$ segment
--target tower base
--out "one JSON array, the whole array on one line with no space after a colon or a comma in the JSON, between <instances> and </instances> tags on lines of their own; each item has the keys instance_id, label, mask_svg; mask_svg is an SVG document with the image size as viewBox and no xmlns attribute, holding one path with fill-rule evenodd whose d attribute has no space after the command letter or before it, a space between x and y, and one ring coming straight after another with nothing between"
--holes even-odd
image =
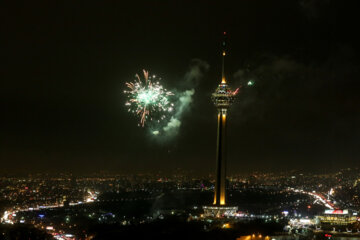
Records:
<instances>
[{"instance_id":1,"label":"tower base","mask_svg":"<svg viewBox=\"0 0 360 240\"><path fill-rule=\"evenodd\" d=\"M209 206L203 206L204 213L204 217L220 218L225 217L231 217L235 216L236 212L237 212L238 208L237 206L221 206L211 205Z\"/></svg>"}]
</instances>

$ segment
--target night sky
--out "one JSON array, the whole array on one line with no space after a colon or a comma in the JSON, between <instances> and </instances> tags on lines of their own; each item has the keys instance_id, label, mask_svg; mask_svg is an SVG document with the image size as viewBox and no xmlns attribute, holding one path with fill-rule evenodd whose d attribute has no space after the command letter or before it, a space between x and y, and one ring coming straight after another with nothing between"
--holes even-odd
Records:
<instances>
[{"instance_id":1,"label":"night sky","mask_svg":"<svg viewBox=\"0 0 360 240\"><path fill-rule=\"evenodd\" d=\"M334 171L338 168L359 166L360 117L359 14L354 1L332 0L299 0L177 1L143 1L58 1L14 1L2 2L0 9L1 42L0 93L0 154L1 172L46 172L67 171L81 174L104 170L119 173L163 172L167 173L179 168L201 174L215 172L216 110L210 98L221 79L221 43L223 30L228 33L228 56L226 60L226 72L228 83L233 88L243 86L229 113L228 124L228 165L230 173L248 173L254 171L271 171L297 169L309 171ZM208 69L202 68L202 77L192 86L195 91L193 101L181 116L181 124L178 134L170 138L152 136L146 128L137 127L137 118L126 111L124 94L125 82L134 80L134 75L146 69L161 76L163 85L168 89L185 90L185 77L195 62L202 62ZM250 87L245 84L249 79L256 83Z\"/></svg>"}]
</instances>

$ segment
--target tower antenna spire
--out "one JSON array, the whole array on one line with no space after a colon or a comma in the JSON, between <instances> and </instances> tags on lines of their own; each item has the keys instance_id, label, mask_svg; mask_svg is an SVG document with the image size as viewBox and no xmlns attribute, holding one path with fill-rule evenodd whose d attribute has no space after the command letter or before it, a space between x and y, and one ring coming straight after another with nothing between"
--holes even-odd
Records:
<instances>
[{"instance_id":1,"label":"tower antenna spire","mask_svg":"<svg viewBox=\"0 0 360 240\"><path fill-rule=\"evenodd\" d=\"M225 72L225 64L226 48L226 32L223 32L223 36L222 49L222 78L221 83L226 83Z\"/></svg>"}]
</instances>

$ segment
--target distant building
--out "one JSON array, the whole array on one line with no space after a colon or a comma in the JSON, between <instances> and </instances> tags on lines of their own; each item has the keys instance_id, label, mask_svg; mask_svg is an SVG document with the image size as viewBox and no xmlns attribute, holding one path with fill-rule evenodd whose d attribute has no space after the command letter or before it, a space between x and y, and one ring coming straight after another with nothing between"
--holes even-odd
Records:
<instances>
[{"instance_id":1,"label":"distant building","mask_svg":"<svg viewBox=\"0 0 360 240\"><path fill-rule=\"evenodd\" d=\"M349 210L342 210L338 209L336 210L325 210L324 214L319 216L317 216L318 222L322 225L347 225L356 222L358 218L357 217L357 213L353 212Z\"/></svg>"}]
</instances>

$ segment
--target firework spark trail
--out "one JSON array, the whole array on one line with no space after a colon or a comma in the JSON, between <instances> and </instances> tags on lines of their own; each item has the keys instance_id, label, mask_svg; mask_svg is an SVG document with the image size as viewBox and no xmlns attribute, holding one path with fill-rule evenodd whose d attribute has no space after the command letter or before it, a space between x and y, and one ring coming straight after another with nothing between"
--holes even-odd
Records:
<instances>
[{"instance_id":1,"label":"firework spark trail","mask_svg":"<svg viewBox=\"0 0 360 240\"><path fill-rule=\"evenodd\" d=\"M232 95L236 96L238 93L241 87L237 88L234 92L233 90Z\"/></svg>"},{"instance_id":2,"label":"firework spark trail","mask_svg":"<svg viewBox=\"0 0 360 240\"><path fill-rule=\"evenodd\" d=\"M128 107L128 111L134 113L140 117L140 124L143 128L147 120L159 122L165 119L173 110L174 104L170 101L169 96L175 95L171 91L167 91L157 80L156 75L150 76L148 71L143 70L144 81L141 80L140 76L136 73L134 82L125 83L128 89L123 92L127 95L128 100L126 101L125 106Z\"/></svg>"}]
</instances>

